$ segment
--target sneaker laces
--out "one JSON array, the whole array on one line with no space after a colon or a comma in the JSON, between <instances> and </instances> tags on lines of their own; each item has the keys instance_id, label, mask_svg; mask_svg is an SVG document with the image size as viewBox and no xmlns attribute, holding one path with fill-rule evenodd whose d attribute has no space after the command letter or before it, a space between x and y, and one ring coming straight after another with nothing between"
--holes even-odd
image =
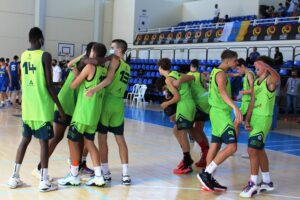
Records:
<instances>
[{"instance_id":1,"label":"sneaker laces","mask_svg":"<svg viewBox=\"0 0 300 200\"><path fill-rule=\"evenodd\" d=\"M247 185L245 186L243 190L247 192L254 186L254 183L252 181L248 181Z\"/></svg>"}]
</instances>

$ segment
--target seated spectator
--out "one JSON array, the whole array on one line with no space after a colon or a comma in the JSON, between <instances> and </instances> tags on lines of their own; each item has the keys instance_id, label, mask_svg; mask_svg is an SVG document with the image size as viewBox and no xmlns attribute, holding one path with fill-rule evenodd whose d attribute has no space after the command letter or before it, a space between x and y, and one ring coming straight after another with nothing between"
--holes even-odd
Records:
<instances>
[{"instance_id":1,"label":"seated spectator","mask_svg":"<svg viewBox=\"0 0 300 200\"><path fill-rule=\"evenodd\" d=\"M230 20L228 14L226 14L225 17L224 22L227 23L225 22L230 22Z\"/></svg>"},{"instance_id":2,"label":"seated spectator","mask_svg":"<svg viewBox=\"0 0 300 200\"><path fill-rule=\"evenodd\" d=\"M275 50L274 58L275 64L275 68L279 68L278 69L283 65L283 56L281 52L279 51L279 47L276 47Z\"/></svg>"},{"instance_id":3,"label":"seated spectator","mask_svg":"<svg viewBox=\"0 0 300 200\"><path fill-rule=\"evenodd\" d=\"M286 8L284 7L282 3L279 3L279 7L277 11L277 16L280 17L284 17L285 15Z\"/></svg>"},{"instance_id":4,"label":"seated spectator","mask_svg":"<svg viewBox=\"0 0 300 200\"><path fill-rule=\"evenodd\" d=\"M270 18L275 17L275 12L274 14L275 10L274 6L269 6L267 10L266 11L266 18Z\"/></svg>"},{"instance_id":5,"label":"seated spectator","mask_svg":"<svg viewBox=\"0 0 300 200\"><path fill-rule=\"evenodd\" d=\"M256 60L260 55L259 51L258 53L257 51L257 47L253 47L253 53L252 51L247 59L247 64L249 64L253 65Z\"/></svg>"},{"instance_id":6,"label":"seated spectator","mask_svg":"<svg viewBox=\"0 0 300 200\"><path fill-rule=\"evenodd\" d=\"M289 16L293 16L296 11L297 8L299 3L298 0L290 0L290 3L287 11L287 15Z\"/></svg>"}]
</instances>

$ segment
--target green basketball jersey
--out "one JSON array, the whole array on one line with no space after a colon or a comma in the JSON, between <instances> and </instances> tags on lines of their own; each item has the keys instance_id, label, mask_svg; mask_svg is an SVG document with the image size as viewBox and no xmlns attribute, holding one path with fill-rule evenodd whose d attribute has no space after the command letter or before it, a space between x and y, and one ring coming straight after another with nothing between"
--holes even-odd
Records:
<instances>
[{"instance_id":1,"label":"green basketball jersey","mask_svg":"<svg viewBox=\"0 0 300 200\"><path fill-rule=\"evenodd\" d=\"M192 95L194 101L198 108L199 108L204 112L209 113L210 107L210 106L208 102L208 93L204 87L203 86L201 80L201 73L197 72L190 72L186 74L189 75L191 75L195 77L195 80L190 83Z\"/></svg>"},{"instance_id":2,"label":"green basketball jersey","mask_svg":"<svg viewBox=\"0 0 300 200\"><path fill-rule=\"evenodd\" d=\"M243 83L243 90L246 91L244 90L249 90L250 88L249 79L248 81L248 76L250 73L253 77L253 80L255 80L255 76L253 72L249 70L248 71L245 75ZM247 95L242 95L242 102L250 102L251 100L251 94L245 94Z\"/></svg>"},{"instance_id":3,"label":"green basketball jersey","mask_svg":"<svg viewBox=\"0 0 300 200\"><path fill-rule=\"evenodd\" d=\"M107 69L101 66L97 66L96 69L95 74L92 80L84 80L79 87L77 100L72 120L72 122L78 122L78 123L90 126L94 126L98 124L102 107L102 99L104 95L105 91L105 89L103 89L97 92L91 97L87 97L85 94L86 90L87 90L96 86L97 85L105 78L107 73Z\"/></svg>"},{"instance_id":4,"label":"green basketball jersey","mask_svg":"<svg viewBox=\"0 0 300 200\"><path fill-rule=\"evenodd\" d=\"M275 95L276 97L275 91L271 92L267 87L267 76L260 84L258 79L257 79L254 84L255 102L253 111L253 115L270 116L272 116L275 102Z\"/></svg>"},{"instance_id":5,"label":"green basketball jersey","mask_svg":"<svg viewBox=\"0 0 300 200\"><path fill-rule=\"evenodd\" d=\"M192 96L191 92L190 85L189 83L182 83L178 89L178 90L180 97L180 101L183 100L191 100L193 99ZM173 79L179 80L181 78L181 74L180 73L176 71L173 71L168 74L168 77L175 78ZM170 91L170 92L172 91L168 88Z\"/></svg>"},{"instance_id":6,"label":"green basketball jersey","mask_svg":"<svg viewBox=\"0 0 300 200\"><path fill-rule=\"evenodd\" d=\"M65 113L68 115L72 116L73 114L76 103L77 97L78 89L72 89L70 86L74 78L74 74L72 70L68 75L66 80L58 95L58 98ZM55 104L55 110L58 110L57 106Z\"/></svg>"},{"instance_id":7,"label":"green basketball jersey","mask_svg":"<svg viewBox=\"0 0 300 200\"><path fill-rule=\"evenodd\" d=\"M219 72L223 71L223 70L218 68L214 68L211 73L210 77L209 86L209 100L208 98L209 104L210 106L221 109L226 111L230 111L233 109L224 101L219 92L218 86L216 82L216 77ZM229 79L227 76L226 91L229 97L231 97L231 84Z\"/></svg>"},{"instance_id":8,"label":"green basketball jersey","mask_svg":"<svg viewBox=\"0 0 300 200\"><path fill-rule=\"evenodd\" d=\"M44 52L41 50L26 50L21 57L21 64L22 86L22 118L24 122L25 120L32 121L39 121L48 122L53 120L53 115L54 103L46 87L46 82L44 69L42 61L42 57Z\"/></svg>"},{"instance_id":9,"label":"green basketball jersey","mask_svg":"<svg viewBox=\"0 0 300 200\"><path fill-rule=\"evenodd\" d=\"M130 76L130 67L125 61L121 60L120 59L120 64L115 73L112 83L106 87L106 93L113 96L123 98L125 93L126 89Z\"/></svg>"}]
</instances>

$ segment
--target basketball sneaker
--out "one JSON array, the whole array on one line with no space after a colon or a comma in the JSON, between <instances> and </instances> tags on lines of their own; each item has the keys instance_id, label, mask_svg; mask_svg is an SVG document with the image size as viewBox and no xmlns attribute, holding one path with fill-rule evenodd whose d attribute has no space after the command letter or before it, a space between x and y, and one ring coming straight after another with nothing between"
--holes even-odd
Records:
<instances>
[{"instance_id":1,"label":"basketball sneaker","mask_svg":"<svg viewBox=\"0 0 300 200\"><path fill-rule=\"evenodd\" d=\"M274 187L273 182L267 183L261 182L259 185L259 192L272 191L274 190Z\"/></svg>"},{"instance_id":2,"label":"basketball sneaker","mask_svg":"<svg viewBox=\"0 0 300 200\"><path fill-rule=\"evenodd\" d=\"M193 170L191 166L183 166L180 168L175 169L174 168L173 173L178 175L181 174L187 174L193 172Z\"/></svg>"},{"instance_id":3,"label":"basketball sneaker","mask_svg":"<svg viewBox=\"0 0 300 200\"><path fill-rule=\"evenodd\" d=\"M86 162L83 162L80 167L80 171L81 175L91 177L95 176L94 175L94 170L91 169L87 167Z\"/></svg>"},{"instance_id":4,"label":"basketball sneaker","mask_svg":"<svg viewBox=\"0 0 300 200\"><path fill-rule=\"evenodd\" d=\"M207 167L206 166L206 159L208 151L209 150L204 150L206 151L203 151L200 159L196 164L195 162L196 167L203 168Z\"/></svg>"},{"instance_id":5,"label":"basketball sneaker","mask_svg":"<svg viewBox=\"0 0 300 200\"><path fill-rule=\"evenodd\" d=\"M41 173L39 169L38 171L38 168L36 168L32 171L32 175L39 179L40 179L41 174L39 173ZM53 180L53 178L48 175L48 177L47 177L49 182L52 182Z\"/></svg>"},{"instance_id":6,"label":"basketball sneaker","mask_svg":"<svg viewBox=\"0 0 300 200\"><path fill-rule=\"evenodd\" d=\"M129 175L123 175L122 178L122 184L125 185L131 185L131 179Z\"/></svg>"},{"instance_id":7,"label":"basketball sneaker","mask_svg":"<svg viewBox=\"0 0 300 200\"><path fill-rule=\"evenodd\" d=\"M52 183L51 183L47 180L45 181L41 181L39 185L39 188L40 192L47 192L51 191L59 189L58 188L58 187Z\"/></svg>"},{"instance_id":8,"label":"basketball sneaker","mask_svg":"<svg viewBox=\"0 0 300 200\"><path fill-rule=\"evenodd\" d=\"M77 177L74 176L70 173L68 173L67 176L66 176L63 178L58 180L58 184L61 185L66 185L79 186L81 183L79 175L75 176Z\"/></svg>"},{"instance_id":9,"label":"basketball sneaker","mask_svg":"<svg viewBox=\"0 0 300 200\"><path fill-rule=\"evenodd\" d=\"M227 189L227 187L225 186L220 185L216 179L212 176L213 187L215 191L220 192L226 191Z\"/></svg>"},{"instance_id":10,"label":"basketball sneaker","mask_svg":"<svg viewBox=\"0 0 300 200\"><path fill-rule=\"evenodd\" d=\"M11 177L8 182L8 185L10 189L14 189L23 185L24 184L21 180L20 177Z\"/></svg>"},{"instance_id":11,"label":"basketball sneaker","mask_svg":"<svg viewBox=\"0 0 300 200\"><path fill-rule=\"evenodd\" d=\"M108 173L104 174L103 175L103 176L105 183L110 183L111 181L111 174L109 170Z\"/></svg>"},{"instance_id":12,"label":"basketball sneaker","mask_svg":"<svg viewBox=\"0 0 300 200\"><path fill-rule=\"evenodd\" d=\"M101 187L105 185L105 182L103 176L94 176L85 184L88 186L96 186Z\"/></svg>"},{"instance_id":13,"label":"basketball sneaker","mask_svg":"<svg viewBox=\"0 0 300 200\"><path fill-rule=\"evenodd\" d=\"M205 190L210 191L214 191L214 182L212 178L212 175L207 172L206 173L204 169L201 173L197 174L197 177L200 182L201 183Z\"/></svg>"},{"instance_id":14,"label":"basketball sneaker","mask_svg":"<svg viewBox=\"0 0 300 200\"><path fill-rule=\"evenodd\" d=\"M256 194L258 193L258 189L259 189L258 187L255 183L250 180L247 184L243 190L240 194L240 197L246 198L250 198Z\"/></svg>"}]
</instances>

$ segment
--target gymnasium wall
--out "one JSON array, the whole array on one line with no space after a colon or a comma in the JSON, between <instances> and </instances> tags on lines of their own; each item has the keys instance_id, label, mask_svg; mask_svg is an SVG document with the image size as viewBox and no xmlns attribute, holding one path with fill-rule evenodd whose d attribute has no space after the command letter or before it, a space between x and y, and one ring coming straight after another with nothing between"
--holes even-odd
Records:
<instances>
[{"instance_id":1,"label":"gymnasium wall","mask_svg":"<svg viewBox=\"0 0 300 200\"><path fill-rule=\"evenodd\" d=\"M28 31L34 24L34 4L35 6L34 0L28 0L24 1L16 0L0 0L0 22L1 26L0 31L0 57L8 57L12 58L16 54L20 55L22 51L28 47Z\"/></svg>"},{"instance_id":2,"label":"gymnasium wall","mask_svg":"<svg viewBox=\"0 0 300 200\"><path fill-rule=\"evenodd\" d=\"M258 0L203 0L198 0L200 1L191 2L187 2L183 3L182 17L182 21L203 20L207 19L211 19L213 18L214 10L214 5L218 3L220 10L220 17L223 18L227 13L230 16L254 15L258 15L260 1Z\"/></svg>"},{"instance_id":3,"label":"gymnasium wall","mask_svg":"<svg viewBox=\"0 0 300 200\"><path fill-rule=\"evenodd\" d=\"M45 31L45 50L46 50L52 53L54 58L58 58L58 43L68 43L75 44L75 55L79 55L81 52L81 48L82 44L86 44L93 40L94 26L94 0L63 0L65 1L57 0L47 0L46 3Z\"/></svg>"}]
</instances>

